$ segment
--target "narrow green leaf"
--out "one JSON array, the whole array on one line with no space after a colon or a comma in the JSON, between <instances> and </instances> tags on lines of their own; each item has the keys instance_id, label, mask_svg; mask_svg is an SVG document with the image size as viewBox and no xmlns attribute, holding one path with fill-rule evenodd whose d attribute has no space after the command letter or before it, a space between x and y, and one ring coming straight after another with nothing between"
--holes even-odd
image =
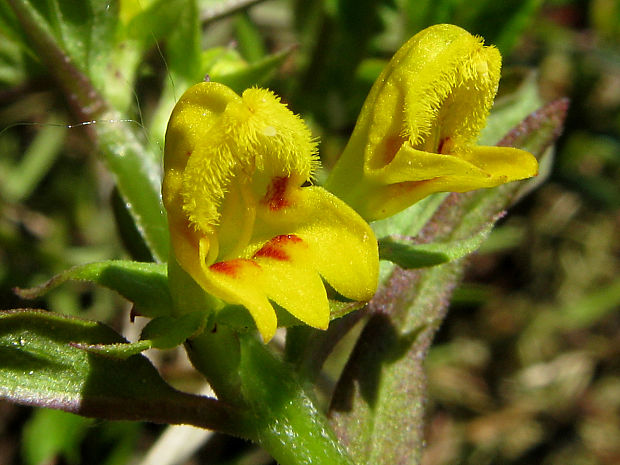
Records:
<instances>
[{"instance_id":1,"label":"narrow green leaf","mask_svg":"<svg viewBox=\"0 0 620 465\"><path fill-rule=\"evenodd\" d=\"M51 115L47 122L48 126L42 127L23 156L19 164L13 167L5 173L1 173L2 185L0 189L4 197L11 202L19 201L29 196L47 172L58 155L64 141L66 130L56 115Z\"/></svg>"},{"instance_id":2,"label":"narrow green leaf","mask_svg":"<svg viewBox=\"0 0 620 465\"><path fill-rule=\"evenodd\" d=\"M8 87L12 87L17 86L22 83L28 78L33 78L28 72L32 73L32 70L27 70L23 44L11 37L10 32L6 30L2 17L4 12L0 8L0 85Z\"/></svg>"},{"instance_id":3,"label":"narrow green leaf","mask_svg":"<svg viewBox=\"0 0 620 465\"><path fill-rule=\"evenodd\" d=\"M372 223L371 226L377 237L382 237L392 235L401 235L415 237L432 216L439 207L446 197L447 193L437 193L426 198L397 214L382 220L377 221ZM395 264L383 259L380 263L380 268L379 283L381 284L385 282L393 271Z\"/></svg>"},{"instance_id":4,"label":"narrow green leaf","mask_svg":"<svg viewBox=\"0 0 620 465\"><path fill-rule=\"evenodd\" d=\"M76 266L54 277L48 281L36 287L28 289L16 289L17 294L22 298L35 299L67 281L71 280L91 282L113 290L134 303L136 314L153 318L170 314L172 307L172 300L169 292L167 280L167 266L163 264L147 263L115 260Z\"/></svg>"},{"instance_id":5,"label":"narrow green leaf","mask_svg":"<svg viewBox=\"0 0 620 465\"><path fill-rule=\"evenodd\" d=\"M523 32L533 21L537 12L543 4L543 0L527 0L516 3L516 7L512 8L513 13L502 27L500 32L493 42L504 55L510 53L517 43Z\"/></svg>"},{"instance_id":6,"label":"narrow green leaf","mask_svg":"<svg viewBox=\"0 0 620 465\"><path fill-rule=\"evenodd\" d=\"M247 88L264 84L291 54L295 47L289 47L275 54L269 55L262 59L232 72L226 73L214 73L209 75L211 80L222 83L232 88L235 92L240 93Z\"/></svg>"},{"instance_id":7,"label":"narrow green leaf","mask_svg":"<svg viewBox=\"0 0 620 465\"><path fill-rule=\"evenodd\" d=\"M355 311L362 309L366 304L366 302L360 302L356 301L350 302L346 302L333 300L329 299L330 313L330 320L333 320L341 318Z\"/></svg>"},{"instance_id":8,"label":"narrow green leaf","mask_svg":"<svg viewBox=\"0 0 620 465\"><path fill-rule=\"evenodd\" d=\"M412 269L433 266L462 258L477 250L489 235L495 223L496 218L481 227L480 231L465 239L443 242L436 242L421 244L413 243L412 237L399 238L392 236L382 238L378 240L380 259L392 261L403 269Z\"/></svg>"},{"instance_id":9,"label":"narrow green leaf","mask_svg":"<svg viewBox=\"0 0 620 465\"><path fill-rule=\"evenodd\" d=\"M185 5L177 15L178 19L171 31L167 32L165 52L165 58L168 74L156 109L151 119L149 130L151 142L163 148L165 142L164 138L167 125L174 106L183 93L192 85L203 80L205 74L203 68L203 55L201 44L201 32L196 2L191 0L187 0Z\"/></svg>"},{"instance_id":10,"label":"narrow green leaf","mask_svg":"<svg viewBox=\"0 0 620 465\"><path fill-rule=\"evenodd\" d=\"M563 307L554 309L556 315L556 319L564 329L581 329L590 326L606 317L613 312L617 312L620 305L620 278L617 278L608 285L597 290L570 304Z\"/></svg>"},{"instance_id":11,"label":"narrow green leaf","mask_svg":"<svg viewBox=\"0 0 620 465\"><path fill-rule=\"evenodd\" d=\"M173 80L179 98L184 89L179 87L188 86L203 79L201 64L202 47L201 42L201 31L196 2L192 0L186 0L183 5L179 5L180 13L171 31L166 31L166 54L168 70L170 74L169 79Z\"/></svg>"},{"instance_id":12,"label":"narrow green leaf","mask_svg":"<svg viewBox=\"0 0 620 465\"><path fill-rule=\"evenodd\" d=\"M0 311L0 398L25 405L53 408L85 416L119 420L140 420L176 424L183 423L243 435L243 428L236 424L237 413L214 399L186 394L175 390L163 381L155 369L145 357L137 355L121 360L98 355L79 349L77 345L90 345L124 343L124 339L110 328L100 323L69 317L40 310Z\"/></svg>"},{"instance_id":13,"label":"narrow green leaf","mask_svg":"<svg viewBox=\"0 0 620 465\"><path fill-rule=\"evenodd\" d=\"M175 27L179 16L192 0L157 0L152 2L144 9L132 18L126 28L126 33L129 38L140 41L144 43L154 44L156 41L166 37Z\"/></svg>"},{"instance_id":14,"label":"narrow green leaf","mask_svg":"<svg viewBox=\"0 0 620 465\"><path fill-rule=\"evenodd\" d=\"M259 61L265 57L266 53L265 47L261 33L253 23L248 14L245 12L238 15L235 24L235 34L238 41L238 47L243 57L248 61L252 63L253 62Z\"/></svg>"},{"instance_id":15,"label":"narrow green leaf","mask_svg":"<svg viewBox=\"0 0 620 465\"><path fill-rule=\"evenodd\" d=\"M86 419L79 416L64 412L55 410L42 409L36 411L25 425L22 440L22 456L26 465L38 465L56 462L57 457L64 456L69 464L79 464L79 444L92 424L92 420Z\"/></svg>"}]
</instances>

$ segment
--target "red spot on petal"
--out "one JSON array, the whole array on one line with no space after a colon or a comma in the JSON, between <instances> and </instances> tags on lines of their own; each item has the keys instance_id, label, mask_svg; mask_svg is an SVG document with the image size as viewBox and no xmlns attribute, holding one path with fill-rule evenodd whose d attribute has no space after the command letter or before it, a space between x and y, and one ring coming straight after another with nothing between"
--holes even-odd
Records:
<instances>
[{"instance_id":1,"label":"red spot on petal","mask_svg":"<svg viewBox=\"0 0 620 465\"><path fill-rule=\"evenodd\" d=\"M285 199L285 195L289 177L275 177L272 181L267 190L264 200L272 211L276 211L286 207L290 205L288 201Z\"/></svg>"},{"instance_id":2,"label":"red spot on petal","mask_svg":"<svg viewBox=\"0 0 620 465\"><path fill-rule=\"evenodd\" d=\"M403 144L405 143L406 139L399 134L398 134L387 137L384 141L384 160L385 164L390 163L394 158L396 154Z\"/></svg>"},{"instance_id":3,"label":"red spot on petal","mask_svg":"<svg viewBox=\"0 0 620 465\"><path fill-rule=\"evenodd\" d=\"M192 151L188 151L187 150L186 155L188 158L192 155Z\"/></svg>"},{"instance_id":4,"label":"red spot on petal","mask_svg":"<svg viewBox=\"0 0 620 465\"><path fill-rule=\"evenodd\" d=\"M449 145L450 139L451 138L447 137L445 138L440 140L439 144L438 145L438 149L437 149L439 154L447 154L449 150ZM444 151L445 148L445 153Z\"/></svg>"},{"instance_id":5,"label":"red spot on petal","mask_svg":"<svg viewBox=\"0 0 620 465\"><path fill-rule=\"evenodd\" d=\"M234 278L238 277L240 270L245 267L250 266L256 267L260 267L259 265L251 260L245 259L233 259L215 263L209 267L210 270L215 272L222 273Z\"/></svg>"},{"instance_id":6,"label":"red spot on petal","mask_svg":"<svg viewBox=\"0 0 620 465\"><path fill-rule=\"evenodd\" d=\"M282 261L287 261L291 259L285 248L288 244L297 243L303 243L302 239L295 235L280 235L273 238L269 241L253 255L253 258L264 257Z\"/></svg>"}]
</instances>

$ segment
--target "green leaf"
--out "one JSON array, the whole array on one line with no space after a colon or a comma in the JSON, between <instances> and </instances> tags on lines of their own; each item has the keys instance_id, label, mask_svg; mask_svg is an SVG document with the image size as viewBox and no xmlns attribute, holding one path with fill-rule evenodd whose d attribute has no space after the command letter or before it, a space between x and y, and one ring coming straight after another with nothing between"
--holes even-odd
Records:
<instances>
[{"instance_id":1,"label":"green leaf","mask_svg":"<svg viewBox=\"0 0 620 465\"><path fill-rule=\"evenodd\" d=\"M391 261L404 269L420 268L438 265L462 258L477 250L489 235L496 220L494 219L483 226L478 232L465 239L442 242L436 242L421 244L413 243L413 238L399 238L391 236L378 239L380 259Z\"/></svg>"},{"instance_id":2,"label":"green leaf","mask_svg":"<svg viewBox=\"0 0 620 465\"><path fill-rule=\"evenodd\" d=\"M617 312L620 304L620 277L605 286L600 288L569 304L559 308L554 309L555 318L564 329L573 330L586 328L600 321L612 313Z\"/></svg>"},{"instance_id":3,"label":"green leaf","mask_svg":"<svg viewBox=\"0 0 620 465\"><path fill-rule=\"evenodd\" d=\"M179 95L183 92L184 88L197 82L204 78L201 67L201 31L196 2L192 0L185 0L184 4L179 4L180 13L171 31L166 31L167 38L166 45L166 55L169 72Z\"/></svg>"},{"instance_id":4,"label":"green leaf","mask_svg":"<svg viewBox=\"0 0 620 465\"><path fill-rule=\"evenodd\" d=\"M172 28L166 32L167 36L165 52L167 70L169 74L164 82L164 86L157 107L152 118L149 130L151 140L157 145L164 147L164 137L169 118L175 104L184 92L192 85L204 79L204 73L202 67L201 32L196 2L191 0L186 0L185 5L179 11L173 13L178 19Z\"/></svg>"},{"instance_id":5,"label":"green leaf","mask_svg":"<svg viewBox=\"0 0 620 465\"><path fill-rule=\"evenodd\" d=\"M113 290L134 303L135 307L134 311L139 315L150 317L155 317L169 315L172 310L172 301L168 287L167 274L167 265L161 264L147 263L117 260L113 260L76 266L56 276L44 283L36 287L28 289L16 289L17 294L22 298L35 299L67 281L71 280L91 282Z\"/></svg>"},{"instance_id":6,"label":"green leaf","mask_svg":"<svg viewBox=\"0 0 620 465\"><path fill-rule=\"evenodd\" d=\"M0 86L12 87L20 84L30 77L26 68L25 58L23 55L23 45L19 42L10 36L3 23L3 12L0 8Z\"/></svg>"},{"instance_id":7,"label":"green leaf","mask_svg":"<svg viewBox=\"0 0 620 465\"><path fill-rule=\"evenodd\" d=\"M513 13L501 27L501 31L493 41L500 51L505 55L511 52L521 37L524 31L533 21L537 12L543 4L543 0L527 0L518 2L511 9ZM496 15L494 19L498 17Z\"/></svg>"},{"instance_id":8,"label":"green leaf","mask_svg":"<svg viewBox=\"0 0 620 465\"><path fill-rule=\"evenodd\" d=\"M377 237L382 237L396 234L401 235L415 237L432 216L439 207L446 197L447 193L439 193L430 196L424 199L401 212L385 219L373 222L371 226ZM379 283L382 284L390 275L394 268L394 263L383 259L380 263L380 268Z\"/></svg>"},{"instance_id":9,"label":"green leaf","mask_svg":"<svg viewBox=\"0 0 620 465\"><path fill-rule=\"evenodd\" d=\"M44 126L36 135L33 141L24 154L19 164L11 167L5 167L4 172L0 174L1 185L0 190L5 198L11 202L16 202L27 198L34 190L60 153L66 132L66 127L60 124L60 121L56 115L51 115L47 122L48 126Z\"/></svg>"},{"instance_id":10,"label":"green leaf","mask_svg":"<svg viewBox=\"0 0 620 465\"><path fill-rule=\"evenodd\" d=\"M42 409L36 411L25 425L22 440L22 456L26 465L38 465L55 462L56 457L62 455L71 464L79 464L79 444L91 426L92 420L61 411Z\"/></svg>"},{"instance_id":11,"label":"green leaf","mask_svg":"<svg viewBox=\"0 0 620 465\"><path fill-rule=\"evenodd\" d=\"M124 360L132 356L137 355L146 350L153 348L152 341L148 340L142 340L132 343L93 344L71 343L74 347L99 356L104 356L120 360Z\"/></svg>"},{"instance_id":12,"label":"green leaf","mask_svg":"<svg viewBox=\"0 0 620 465\"><path fill-rule=\"evenodd\" d=\"M262 34L254 24L247 13L244 12L238 15L235 22L235 34L238 41L238 47L242 55L247 61L252 62L259 61L265 57L266 53L265 46L263 42Z\"/></svg>"},{"instance_id":13,"label":"green leaf","mask_svg":"<svg viewBox=\"0 0 620 465\"><path fill-rule=\"evenodd\" d=\"M155 44L155 42L166 37L177 25L179 17L186 8L195 3L193 0L157 0L150 3L147 7L134 16L129 22L126 27L126 33L129 38L146 43Z\"/></svg>"},{"instance_id":14,"label":"green leaf","mask_svg":"<svg viewBox=\"0 0 620 465\"><path fill-rule=\"evenodd\" d=\"M261 85L267 81L289 56L296 47L289 47L277 53L265 57L257 61L232 72L220 73L215 72L209 75L211 80L222 83L232 88L235 92L240 93L249 87Z\"/></svg>"},{"instance_id":15,"label":"green leaf","mask_svg":"<svg viewBox=\"0 0 620 465\"><path fill-rule=\"evenodd\" d=\"M244 429L235 423L238 414L214 399L186 394L175 390L165 383L147 359L138 354L123 361L90 353L75 346L123 343L124 339L110 328L100 323L69 317L40 310L0 311L0 398L21 404L59 409L84 416L118 420L139 420L177 424L184 423L241 435Z\"/></svg>"}]
</instances>

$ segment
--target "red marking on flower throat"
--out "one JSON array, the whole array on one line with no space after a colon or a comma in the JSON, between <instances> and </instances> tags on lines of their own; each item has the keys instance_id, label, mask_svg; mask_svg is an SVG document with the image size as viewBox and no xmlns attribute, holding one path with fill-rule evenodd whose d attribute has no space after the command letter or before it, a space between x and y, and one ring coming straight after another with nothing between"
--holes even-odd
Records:
<instances>
[{"instance_id":1,"label":"red marking on flower throat","mask_svg":"<svg viewBox=\"0 0 620 465\"><path fill-rule=\"evenodd\" d=\"M451 138L447 137L442 139L441 139L438 145L437 153L442 154L447 154L448 150L449 152L450 144L449 145L450 139Z\"/></svg>"},{"instance_id":2,"label":"red marking on flower throat","mask_svg":"<svg viewBox=\"0 0 620 465\"><path fill-rule=\"evenodd\" d=\"M285 195L289 177L275 177L271 182L267 190L264 200L272 211L276 211L286 207L291 204L285 199Z\"/></svg>"},{"instance_id":3,"label":"red marking on flower throat","mask_svg":"<svg viewBox=\"0 0 620 465\"><path fill-rule=\"evenodd\" d=\"M233 259L215 263L208 267L212 271L224 274L234 278L238 277L239 271L244 267L250 265L250 266L261 267L256 263L247 259Z\"/></svg>"},{"instance_id":4,"label":"red marking on flower throat","mask_svg":"<svg viewBox=\"0 0 620 465\"><path fill-rule=\"evenodd\" d=\"M395 134L387 137L384 141L384 160L385 164L389 164L394 158L396 154L400 149L402 145L406 142L406 138L399 134Z\"/></svg>"},{"instance_id":5,"label":"red marking on flower throat","mask_svg":"<svg viewBox=\"0 0 620 465\"><path fill-rule=\"evenodd\" d=\"M253 258L264 257L282 261L289 261L290 257L284 248L288 245L294 243L303 243L302 239L295 235L280 235L273 238L269 241L253 255Z\"/></svg>"}]
</instances>

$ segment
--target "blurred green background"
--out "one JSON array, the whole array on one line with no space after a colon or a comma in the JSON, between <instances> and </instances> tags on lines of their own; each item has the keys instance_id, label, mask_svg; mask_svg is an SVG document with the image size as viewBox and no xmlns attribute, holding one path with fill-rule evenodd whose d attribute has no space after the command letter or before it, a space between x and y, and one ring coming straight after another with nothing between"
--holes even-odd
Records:
<instances>
[{"instance_id":1,"label":"blurred green background","mask_svg":"<svg viewBox=\"0 0 620 465\"><path fill-rule=\"evenodd\" d=\"M510 0L502 2L487 0L328 0L198 1L204 64L211 75L235 76L235 70L261 66L276 53L277 71L261 82L280 93L294 111L301 113L319 138L324 165L329 167L342 150L370 86L393 52L409 37L427 25L444 22L457 24L497 45L504 57L505 82L497 101L516 75L535 79L543 102L568 95L572 103L564 133L558 143L550 179L512 209L475 257L427 361L430 392L424 465L473 464L610 465L620 463L620 214L620 0ZM78 122L43 66L10 35L11 25L0 23L0 309L34 306L106 321L126 334L137 331L129 322L129 305L110 292L81 284L63 285L38 302L20 302L11 289L35 285L72 265L111 258L151 259L136 236L110 175L89 142L88 126L69 126ZM37 411L0 402L0 465L83 464L168 464L162 455L156 463L145 459L164 426L95 421L51 411ZM152 41L138 69L129 113L134 122L107 123L137 126L155 153L161 153L163 124L158 98L169 88L172 64L165 38ZM197 439L196 454L186 433L180 433L168 450L191 453L178 464L268 464L270 458L248 445L220 435ZM152 355L165 377L178 387L196 388L200 382L178 352Z\"/></svg>"}]
</instances>

